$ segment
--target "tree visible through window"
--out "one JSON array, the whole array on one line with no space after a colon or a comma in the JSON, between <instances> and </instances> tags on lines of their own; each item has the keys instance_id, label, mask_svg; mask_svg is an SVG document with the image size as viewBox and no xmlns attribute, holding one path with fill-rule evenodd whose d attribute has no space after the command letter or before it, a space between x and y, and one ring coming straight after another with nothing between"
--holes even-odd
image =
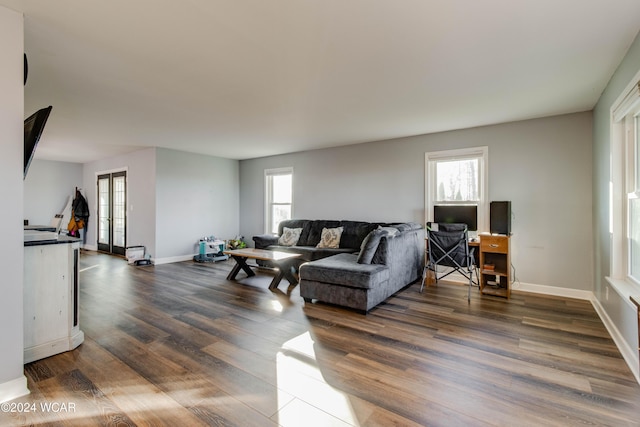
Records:
<instances>
[{"instance_id":1,"label":"tree visible through window","mask_svg":"<svg viewBox=\"0 0 640 427\"><path fill-rule=\"evenodd\" d=\"M479 201L479 175L478 158L471 159L440 161L435 164L436 170L437 194L436 201L441 202L445 202L456 201L460 202L465 201L475 202Z\"/></svg>"}]
</instances>

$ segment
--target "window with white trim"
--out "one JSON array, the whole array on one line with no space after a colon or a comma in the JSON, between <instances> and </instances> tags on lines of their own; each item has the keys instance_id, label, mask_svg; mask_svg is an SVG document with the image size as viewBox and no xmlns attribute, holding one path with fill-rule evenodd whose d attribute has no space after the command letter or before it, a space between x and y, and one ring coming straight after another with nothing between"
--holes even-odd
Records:
<instances>
[{"instance_id":1,"label":"window with white trim","mask_svg":"<svg viewBox=\"0 0 640 427\"><path fill-rule=\"evenodd\" d=\"M265 170L265 199L266 203L265 210L265 233L277 234L279 225L281 221L292 218L293 206L293 201L292 197L293 191L293 168L287 167L288 168L270 169Z\"/></svg>"},{"instance_id":2,"label":"window with white trim","mask_svg":"<svg viewBox=\"0 0 640 427\"><path fill-rule=\"evenodd\" d=\"M488 231L488 208L486 195L488 186L488 147L484 146L465 149L450 150L425 153L425 222L433 221L433 206L438 205L474 205L478 207L478 231Z\"/></svg>"},{"instance_id":3,"label":"window with white trim","mask_svg":"<svg viewBox=\"0 0 640 427\"><path fill-rule=\"evenodd\" d=\"M611 109L611 145L612 149L611 170L610 229L612 243L612 277L625 280L632 286L640 286L640 129L640 72L630 84L620 96Z\"/></svg>"}]
</instances>

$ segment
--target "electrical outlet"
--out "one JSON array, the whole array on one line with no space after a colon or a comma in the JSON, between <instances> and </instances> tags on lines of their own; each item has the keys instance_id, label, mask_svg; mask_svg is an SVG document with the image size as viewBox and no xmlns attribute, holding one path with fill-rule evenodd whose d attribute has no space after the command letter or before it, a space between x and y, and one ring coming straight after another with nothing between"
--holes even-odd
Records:
<instances>
[{"instance_id":1,"label":"electrical outlet","mask_svg":"<svg viewBox=\"0 0 640 427\"><path fill-rule=\"evenodd\" d=\"M609 286L606 286L605 289L605 300L608 301L609 299Z\"/></svg>"}]
</instances>

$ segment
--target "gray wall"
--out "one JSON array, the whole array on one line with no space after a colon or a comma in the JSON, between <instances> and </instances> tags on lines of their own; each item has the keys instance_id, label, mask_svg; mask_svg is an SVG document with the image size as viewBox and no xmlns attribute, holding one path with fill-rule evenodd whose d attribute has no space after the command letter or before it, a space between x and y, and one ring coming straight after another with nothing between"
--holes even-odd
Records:
<instances>
[{"instance_id":1,"label":"gray wall","mask_svg":"<svg viewBox=\"0 0 640 427\"><path fill-rule=\"evenodd\" d=\"M95 250L97 249L97 223L96 219L97 197L97 176L101 173L127 170L127 246L144 245L151 256L155 256L156 237L155 233L156 215L156 177L156 148L149 148L123 155L85 164L83 170L83 193L90 207L90 215L85 247Z\"/></svg>"},{"instance_id":2,"label":"gray wall","mask_svg":"<svg viewBox=\"0 0 640 427\"><path fill-rule=\"evenodd\" d=\"M22 72L23 40L23 18L21 14L0 6L0 95L0 161L0 196L4 202L0 215L0 233L2 240L0 247L0 269L2 276L0 283L0 402L28 393L26 379L23 373L23 263L24 258L22 225L23 215L23 143L24 93Z\"/></svg>"},{"instance_id":3,"label":"gray wall","mask_svg":"<svg viewBox=\"0 0 640 427\"><path fill-rule=\"evenodd\" d=\"M90 163L84 166L84 182L85 192L92 214L87 240L87 248L96 249L96 178L99 173L126 170L127 174L128 193L127 246L143 245L156 263L172 262L189 259L197 252L196 245L199 238L212 235L224 239L235 237L239 231L238 211L239 207L238 161L159 148L142 149L125 155Z\"/></svg>"},{"instance_id":4,"label":"gray wall","mask_svg":"<svg viewBox=\"0 0 640 427\"><path fill-rule=\"evenodd\" d=\"M634 76L640 69L640 34L634 42L603 93L594 110L594 137L593 142L594 162L593 166L594 172L593 188L594 196L594 216L595 276L594 293L602 307L630 348L637 349L638 345L637 316L636 311L625 298L614 292L609 292L608 302L604 295L607 283L604 277L610 275L611 253L609 227L610 165L609 161L611 153L610 136L610 108Z\"/></svg>"},{"instance_id":5,"label":"gray wall","mask_svg":"<svg viewBox=\"0 0 640 427\"><path fill-rule=\"evenodd\" d=\"M212 235L222 239L230 239L237 235L239 228L239 196L238 161L159 148L157 152L156 201L156 256L160 262L166 262L187 259L197 253L196 244L199 238Z\"/></svg>"},{"instance_id":6,"label":"gray wall","mask_svg":"<svg viewBox=\"0 0 640 427\"><path fill-rule=\"evenodd\" d=\"M83 164L41 160L32 160L28 174L24 181L24 218L29 220L29 224L48 225L55 215L62 212L66 206L69 196L73 200L75 188L83 185ZM70 212L65 212L63 228L67 225L70 218Z\"/></svg>"},{"instance_id":7,"label":"gray wall","mask_svg":"<svg viewBox=\"0 0 640 427\"><path fill-rule=\"evenodd\" d=\"M587 291L592 289L592 153L592 116L590 112L581 113L463 130L241 161L240 166L240 231L250 241L252 235L264 233L264 169L294 166L294 217L314 219L343 219L381 221L424 221L424 188L425 152L479 146L489 146L489 200L511 200L513 212L512 229L513 263L520 283Z\"/></svg>"}]
</instances>

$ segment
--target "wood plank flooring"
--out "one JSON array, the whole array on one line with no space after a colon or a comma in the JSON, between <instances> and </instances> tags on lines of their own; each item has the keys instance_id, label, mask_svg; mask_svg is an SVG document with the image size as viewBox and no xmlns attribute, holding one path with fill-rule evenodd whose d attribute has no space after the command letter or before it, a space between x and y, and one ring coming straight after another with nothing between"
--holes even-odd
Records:
<instances>
[{"instance_id":1,"label":"wood plank flooring","mask_svg":"<svg viewBox=\"0 0 640 427\"><path fill-rule=\"evenodd\" d=\"M31 394L11 402L22 405L23 412L0 412L0 425L75 426L364 426L640 426L640 388L589 302L513 292L511 300L482 296L474 288L471 304L467 304L465 286L443 283L419 293L419 284L411 285L365 315L325 304L304 304L296 287L288 295L285 282L274 292L267 290L271 277L268 273L230 283L225 279L234 261L206 264L188 262L142 267L130 266L122 259L85 251L81 257L81 327L87 339L78 349L24 366Z\"/></svg>"}]
</instances>

